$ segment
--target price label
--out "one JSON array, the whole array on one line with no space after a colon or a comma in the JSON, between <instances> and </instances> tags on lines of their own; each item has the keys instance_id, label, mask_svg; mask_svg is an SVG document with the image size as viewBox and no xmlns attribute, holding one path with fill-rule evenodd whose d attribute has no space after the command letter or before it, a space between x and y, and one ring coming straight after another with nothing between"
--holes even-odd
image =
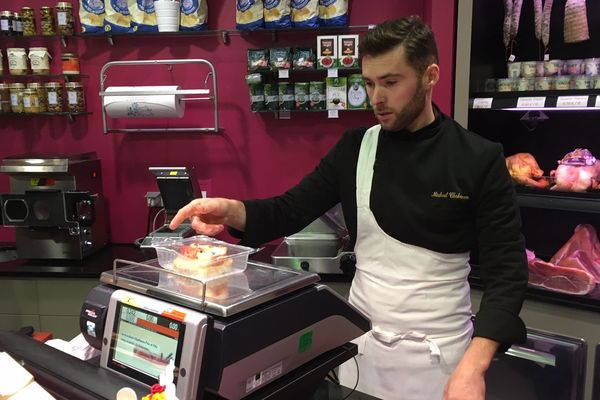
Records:
<instances>
[{"instance_id":1,"label":"price label","mask_svg":"<svg viewBox=\"0 0 600 400\"><path fill-rule=\"evenodd\" d=\"M281 79L288 79L289 77L289 70L287 69L282 69L278 70L278 77Z\"/></svg>"},{"instance_id":2,"label":"price label","mask_svg":"<svg viewBox=\"0 0 600 400\"><path fill-rule=\"evenodd\" d=\"M338 110L328 110L328 118L339 118L339 115Z\"/></svg>"},{"instance_id":3,"label":"price label","mask_svg":"<svg viewBox=\"0 0 600 400\"><path fill-rule=\"evenodd\" d=\"M582 107L587 107L589 96L559 96L557 100L557 108Z\"/></svg>"},{"instance_id":4,"label":"price label","mask_svg":"<svg viewBox=\"0 0 600 400\"><path fill-rule=\"evenodd\" d=\"M543 108L545 105L546 97L519 97L517 103L517 108Z\"/></svg>"},{"instance_id":5,"label":"price label","mask_svg":"<svg viewBox=\"0 0 600 400\"><path fill-rule=\"evenodd\" d=\"M514 61L516 58L516 56L512 54L511 54L508 59L509 62L514 62Z\"/></svg>"},{"instance_id":6,"label":"price label","mask_svg":"<svg viewBox=\"0 0 600 400\"><path fill-rule=\"evenodd\" d=\"M79 104L78 103L78 99L77 92L72 91L68 91L68 104L73 105Z\"/></svg>"},{"instance_id":7,"label":"price label","mask_svg":"<svg viewBox=\"0 0 600 400\"><path fill-rule=\"evenodd\" d=\"M473 101L473 109L491 109L492 106L493 98L489 97L491 98L475 98Z\"/></svg>"},{"instance_id":8,"label":"price label","mask_svg":"<svg viewBox=\"0 0 600 400\"><path fill-rule=\"evenodd\" d=\"M67 25L67 13L65 12L57 12L57 19L58 25L65 26Z\"/></svg>"},{"instance_id":9,"label":"price label","mask_svg":"<svg viewBox=\"0 0 600 400\"><path fill-rule=\"evenodd\" d=\"M330 77L334 78L338 77L338 69L334 68L331 68L327 70L327 76Z\"/></svg>"},{"instance_id":10,"label":"price label","mask_svg":"<svg viewBox=\"0 0 600 400\"><path fill-rule=\"evenodd\" d=\"M596 96L595 107L600 107L600 95L598 95Z\"/></svg>"}]
</instances>

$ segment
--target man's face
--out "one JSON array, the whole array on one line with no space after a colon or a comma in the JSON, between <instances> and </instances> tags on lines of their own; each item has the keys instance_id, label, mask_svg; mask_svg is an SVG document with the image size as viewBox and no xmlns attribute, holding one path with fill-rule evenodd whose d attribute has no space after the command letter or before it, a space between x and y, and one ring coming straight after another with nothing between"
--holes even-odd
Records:
<instances>
[{"instance_id":1,"label":"man's face","mask_svg":"<svg viewBox=\"0 0 600 400\"><path fill-rule=\"evenodd\" d=\"M407 129L411 130L411 126L424 111L427 103L427 90L423 81L423 76L407 63L403 46L399 46L384 54L377 56L365 56L362 60L362 74L366 84L368 94L377 119L385 130L392 131Z\"/></svg>"}]
</instances>

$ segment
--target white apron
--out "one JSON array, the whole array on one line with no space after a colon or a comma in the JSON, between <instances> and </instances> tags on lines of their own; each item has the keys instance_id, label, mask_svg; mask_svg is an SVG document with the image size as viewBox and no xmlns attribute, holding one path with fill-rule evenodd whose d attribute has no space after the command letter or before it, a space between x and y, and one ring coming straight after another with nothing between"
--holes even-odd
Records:
<instances>
[{"instance_id":1,"label":"white apron","mask_svg":"<svg viewBox=\"0 0 600 400\"><path fill-rule=\"evenodd\" d=\"M357 268L350 292L349 301L371 319L372 330L354 341L358 346L359 383L356 390L384 399L421 400L441 400L446 382L464 353L470 341L472 332L470 299L467 278L469 272L468 253L444 254L401 242L387 235L379 226L370 208L370 196L380 125L376 125L367 131L362 141L357 168L357 239L355 249L357 261ZM342 384L351 388L356 384L356 364L352 359L340 366L339 377Z\"/></svg>"}]
</instances>

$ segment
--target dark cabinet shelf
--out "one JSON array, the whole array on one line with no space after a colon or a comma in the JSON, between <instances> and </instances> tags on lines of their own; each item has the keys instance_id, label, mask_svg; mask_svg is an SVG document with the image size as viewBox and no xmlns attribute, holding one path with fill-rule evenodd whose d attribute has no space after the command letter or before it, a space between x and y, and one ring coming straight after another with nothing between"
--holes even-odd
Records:
<instances>
[{"instance_id":1,"label":"dark cabinet shelf","mask_svg":"<svg viewBox=\"0 0 600 400\"><path fill-rule=\"evenodd\" d=\"M54 40L59 39L64 47L68 46L67 45L68 38L75 38L80 35L61 35L57 34L51 35L45 35L37 34L39 35L23 36L15 36L17 35L9 36L2 36L2 40L14 40L18 42L23 41L27 41L31 39L37 40L39 39Z\"/></svg>"},{"instance_id":2,"label":"dark cabinet shelf","mask_svg":"<svg viewBox=\"0 0 600 400\"><path fill-rule=\"evenodd\" d=\"M538 208L545 209L558 210L571 212L600 213L600 193L577 193L530 189L525 187L518 186L516 190L518 203L520 207Z\"/></svg>"},{"instance_id":3,"label":"dark cabinet shelf","mask_svg":"<svg viewBox=\"0 0 600 400\"><path fill-rule=\"evenodd\" d=\"M68 82L70 78L71 79L87 78L90 76L83 74L53 74L45 75L33 74L19 75L1 74L0 78L4 80L13 80L18 81L36 79L34 78L41 79L64 79Z\"/></svg>"}]
</instances>

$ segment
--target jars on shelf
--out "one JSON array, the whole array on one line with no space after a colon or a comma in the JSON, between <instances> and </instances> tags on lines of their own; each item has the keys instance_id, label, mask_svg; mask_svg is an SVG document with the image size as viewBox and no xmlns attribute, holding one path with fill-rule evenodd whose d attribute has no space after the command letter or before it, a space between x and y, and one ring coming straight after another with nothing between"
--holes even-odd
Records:
<instances>
[{"instance_id":1,"label":"jars on shelf","mask_svg":"<svg viewBox=\"0 0 600 400\"><path fill-rule=\"evenodd\" d=\"M42 35L46 35L47 36L55 34L54 24L53 9L47 6L40 7L40 13L41 31Z\"/></svg>"},{"instance_id":2,"label":"jars on shelf","mask_svg":"<svg viewBox=\"0 0 600 400\"><path fill-rule=\"evenodd\" d=\"M23 75L27 74L28 70L27 65L27 55L24 48L7 48L7 55L10 75Z\"/></svg>"},{"instance_id":3,"label":"jars on shelf","mask_svg":"<svg viewBox=\"0 0 600 400\"><path fill-rule=\"evenodd\" d=\"M62 112L63 110L64 99L63 98L63 85L59 82L49 82L45 84L47 96L47 112Z\"/></svg>"},{"instance_id":4,"label":"jars on shelf","mask_svg":"<svg viewBox=\"0 0 600 400\"><path fill-rule=\"evenodd\" d=\"M23 113L24 111L23 97L25 88L25 84L21 83L13 83L9 85L10 95L11 109L13 113Z\"/></svg>"},{"instance_id":5,"label":"jars on shelf","mask_svg":"<svg viewBox=\"0 0 600 400\"><path fill-rule=\"evenodd\" d=\"M73 8L71 3L67 2L59 2L56 4L57 26L57 30L59 34L64 35L73 35L74 31L74 23Z\"/></svg>"},{"instance_id":6,"label":"jars on shelf","mask_svg":"<svg viewBox=\"0 0 600 400\"><path fill-rule=\"evenodd\" d=\"M27 88L23 90L23 113L40 113L39 104L39 98L37 90L31 88Z\"/></svg>"},{"instance_id":7,"label":"jars on shelf","mask_svg":"<svg viewBox=\"0 0 600 400\"><path fill-rule=\"evenodd\" d=\"M20 14L22 19L23 27L23 36L32 36L36 35L36 29L35 14L33 9L29 7L22 7Z\"/></svg>"},{"instance_id":8,"label":"jars on shelf","mask_svg":"<svg viewBox=\"0 0 600 400\"><path fill-rule=\"evenodd\" d=\"M0 83L0 112L3 113L9 113L12 111L11 108L11 104L10 89L8 84L4 83Z\"/></svg>"},{"instance_id":9,"label":"jars on shelf","mask_svg":"<svg viewBox=\"0 0 600 400\"><path fill-rule=\"evenodd\" d=\"M2 50L0 50L0 74L1 76L4 72L3 67L3 57Z\"/></svg>"},{"instance_id":10,"label":"jars on shelf","mask_svg":"<svg viewBox=\"0 0 600 400\"><path fill-rule=\"evenodd\" d=\"M13 25L14 16L12 12L10 11L1 11L0 14L0 33L4 36L11 36L14 34Z\"/></svg>"},{"instance_id":11,"label":"jars on shelf","mask_svg":"<svg viewBox=\"0 0 600 400\"><path fill-rule=\"evenodd\" d=\"M51 57L46 47L33 47L29 49L29 56L31 67L32 73L38 75L48 75L50 72L50 59Z\"/></svg>"},{"instance_id":12,"label":"jars on shelf","mask_svg":"<svg viewBox=\"0 0 600 400\"><path fill-rule=\"evenodd\" d=\"M45 87L44 84L37 82L27 83L27 89L31 89L36 90L38 99L39 101L39 108L38 112L46 112L47 110L47 92Z\"/></svg>"},{"instance_id":13,"label":"jars on shelf","mask_svg":"<svg viewBox=\"0 0 600 400\"><path fill-rule=\"evenodd\" d=\"M22 18L20 14L15 12L13 15L13 35L18 36L23 36L23 25Z\"/></svg>"},{"instance_id":14,"label":"jars on shelf","mask_svg":"<svg viewBox=\"0 0 600 400\"><path fill-rule=\"evenodd\" d=\"M86 110L84 93L82 84L78 82L68 82L64 85L67 91L68 111L74 113L85 112Z\"/></svg>"},{"instance_id":15,"label":"jars on shelf","mask_svg":"<svg viewBox=\"0 0 600 400\"><path fill-rule=\"evenodd\" d=\"M79 60L77 54L73 53L63 53L61 56L63 74L80 74L80 69Z\"/></svg>"}]
</instances>

